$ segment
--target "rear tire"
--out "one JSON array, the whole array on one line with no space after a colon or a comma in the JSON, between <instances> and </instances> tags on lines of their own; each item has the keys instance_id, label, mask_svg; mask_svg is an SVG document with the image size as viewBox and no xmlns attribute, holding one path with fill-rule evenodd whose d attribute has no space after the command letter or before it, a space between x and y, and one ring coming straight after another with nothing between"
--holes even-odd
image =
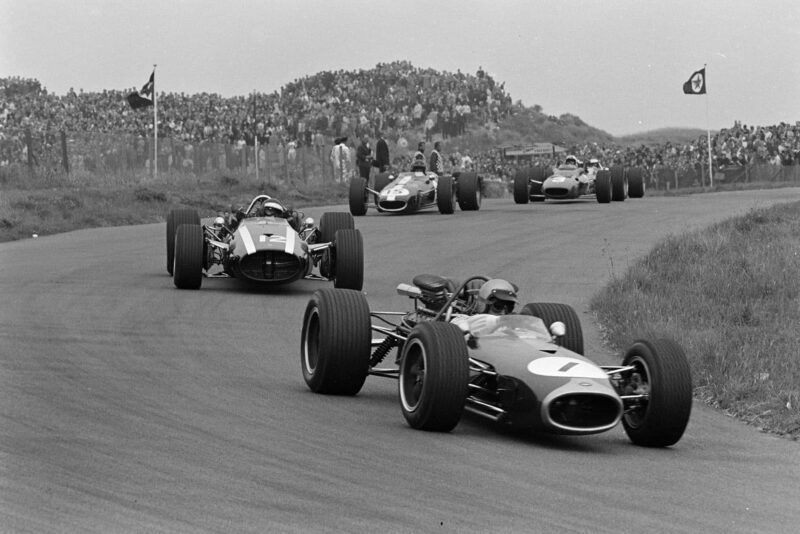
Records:
<instances>
[{"instance_id":1,"label":"rear tire","mask_svg":"<svg viewBox=\"0 0 800 534\"><path fill-rule=\"evenodd\" d=\"M598 171L595 180L595 190L598 203L610 203L612 195L611 178L611 174L609 170L605 169Z\"/></svg>"},{"instance_id":2,"label":"rear tire","mask_svg":"<svg viewBox=\"0 0 800 534\"><path fill-rule=\"evenodd\" d=\"M175 234L178 227L183 224L200 225L200 219L196 210L192 209L176 209L170 211L167 217L166 232L167 272L171 275L173 274L175 243Z\"/></svg>"},{"instance_id":3,"label":"rear tire","mask_svg":"<svg viewBox=\"0 0 800 534\"><path fill-rule=\"evenodd\" d=\"M337 232L334 239L334 245L330 251L332 258L332 276L335 288L351 289L360 291L363 286L363 237L358 229L344 229Z\"/></svg>"},{"instance_id":4,"label":"rear tire","mask_svg":"<svg viewBox=\"0 0 800 534\"><path fill-rule=\"evenodd\" d=\"M333 241L337 231L344 229L355 229L354 220L350 213L342 212L325 212L321 217L319 226L320 234L320 243L327 243Z\"/></svg>"},{"instance_id":5,"label":"rear tire","mask_svg":"<svg viewBox=\"0 0 800 534\"><path fill-rule=\"evenodd\" d=\"M400 364L399 389L400 404L404 417L412 428L430 431L449 432L457 425L463 412L468 392L469 368L469 357L463 332L455 325L445 322L421 322L411 332L403 347Z\"/></svg>"},{"instance_id":6,"label":"rear tire","mask_svg":"<svg viewBox=\"0 0 800 534\"><path fill-rule=\"evenodd\" d=\"M637 167L628 169L628 183L629 189L628 191L630 198L642 198L645 194L645 190L644 169Z\"/></svg>"},{"instance_id":7,"label":"rear tire","mask_svg":"<svg viewBox=\"0 0 800 534\"><path fill-rule=\"evenodd\" d=\"M551 324L557 321L563 322L566 328L565 336L560 341L561 346L575 353L582 355L584 354L584 343L581 324L578 316L574 309L568 305L557 303L528 303L522 309L520 314L525 315L532 315L541 318L549 330Z\"/></svg>"},{"instance_id":8,"label":"rear tire","mask_svg":"<svg viewBox=\"0 0 800 534\"><path fill-rule=\"evenodd\" d=\"M367 207L366 202L367 198L366 183L367 183L365 179L361 177L355 177L351 179L349 189L349 203L350 213L354 216L364 216L367 212Z\"/></svg>"},{"instance_id":9,"label":"rear tire","mask_svg":"<svg viewBox=\"0 0 800 534\"><path fill-rule=\"evenodd\" d=\"M623 427L629 438L634 444L647 447L665 447L673 445L682 437L689 420L692 404L692 386L690 366L683 350L677 343L668 339L660 339L655 341L637 340L627 351L622 364L636 366L640 388L649 389L649 398L642 407L626 411L622 419Z\"/></svg>"},{"instance_id":10,"label":"rear tire","mask_svg":"<svg viewBox=\"0 0 800 534\"><path fill-rule=\"evenodd\" d=\"M459 206L462 211L475 211L480 209L481 199L481 182L479 176L474 173L461 173L458 179L458 202Z\"/></svg>"},{"instance_id":11,"label":"rear tire","mask_svg":"<svg viewBox=\"0 0 800 534\"><path fill-rule=\"evenodd\" d=\"M301 339L301 363L304 380L311 391L324 394L354 396L361 390L368 374L371 345L370 313L366 299L361 292L341 289L323 289L315 292L308 303L304 315Z\"/></svg>"},{"instance_id":12,"label":"rear tire","mask_svg":"<svg viewBox=\"0 0 800 534\"><path fill-rule=\"evenodd\" d=\"M453 214L455 210L456 198L456 193L454 185L453 178L449 176L443 176L438 179L437 192L437 206L441 214Z\"/></svg>"},{"instance_id":13,"label":"rear tire","mask_svg":"<svg viewBox=\"0 0 800 534\"><path fill-rule=\"evenodd\" d=\"M174 267L173 280L176 287L180 289L200 289L202 281L202 273L204 258L204 240L203 231L200 225L190 224L182 224L177 229L175 236Z\"/></svg>"}]
</instances>

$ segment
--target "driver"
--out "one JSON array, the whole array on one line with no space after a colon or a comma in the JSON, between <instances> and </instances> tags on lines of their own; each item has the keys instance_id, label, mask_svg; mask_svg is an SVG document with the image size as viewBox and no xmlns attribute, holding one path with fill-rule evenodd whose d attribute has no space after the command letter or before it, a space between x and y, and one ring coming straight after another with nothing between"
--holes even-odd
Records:
<instances>
[{"instance_id":1,"label":"driver","mask_svg":"<svg viewBox=\"0 0 800 534\"><path fill-rule=\"evenodd\" d=\"M477 301L479 305L478 313L482 313L494 315L507 315L512 313L517 303L517 288L509 282L503 279L491 279L482 285L477 294Z\"/></svg>"},{"instance_id":2,"label":"driver","mask_svg":"<svg viewBox=\"0 0 800 534\"><path fill-rule=\"evenodd\" d=\"M266 200L256 211L256 216L263 217L278 217L287 218L287 210L279 202L272 200Z\"/></svg>"}]
</instances>

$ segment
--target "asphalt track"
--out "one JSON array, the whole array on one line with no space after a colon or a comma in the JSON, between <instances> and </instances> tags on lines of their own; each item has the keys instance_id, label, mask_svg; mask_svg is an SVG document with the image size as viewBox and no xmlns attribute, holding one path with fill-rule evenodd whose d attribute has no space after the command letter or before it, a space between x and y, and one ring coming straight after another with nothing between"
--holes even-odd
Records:
<instances>
[{"instance_id":1,"label":"asphalt track","mask_svg":"<svg viewBox=\"0 0 800 534\"><path fill-rule=\"evenodd\" d=\"M469 415L449 434L424 433L408 428L398 407L395 381L371 377L360 395L352 398L316 396L304 386L299 363L300 319L311 292L330 283L303 281L280 290L251 292L231 280L205 279L201 291L177 291L165 270L164 224L79 231L0 245L0 532L609 532L796 533L800 527L800 444L767 435L696 403L687 432L674 448L650 450L631 445L621 429L590 437L557 437L506 432ZM800 188L670 198L649 197L604 206L591 201L516 205L509 199L486 200L480 212L407 216L368 215L355 221L365 237L366 293L373 309L405 309L410 302L393 289L422 271L459 277L479 273L505 277L519 284L523 301L556 301L573 305L582 317L587 353L607 364L619 359L604 348L586 305L593 294L660 238L776 202L800 199ZM318 217L322 209L309 209L306 214Z\"/></svg>"}]
</instances>

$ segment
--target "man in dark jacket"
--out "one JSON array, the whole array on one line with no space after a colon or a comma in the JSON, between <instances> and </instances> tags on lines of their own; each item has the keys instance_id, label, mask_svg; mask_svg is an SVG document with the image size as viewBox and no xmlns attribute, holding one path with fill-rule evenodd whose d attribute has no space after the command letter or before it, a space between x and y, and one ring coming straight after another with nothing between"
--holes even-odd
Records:
<instances>
[{"instance_id":1,"label":"man in dark jacket","mask_svg":"<svg viewBox=\"0 0 800 534\"><path fill-rule=\"evenodd\" d=\"M390 157L388 145L384 137L382 132L380 132L378 141L376 143L374 166L377 167L379 172L384 172L389 169L390 161Z\"/></svg>"},{"instance_id":2,"label":"man in dark jacket","mask_svg":"<svg viewBox=\"0 0 800 534\"><path fill-rule=\"evenodd\" d=\"M356 163L361 177L369 181L371 166L372 168L372 151L370 146L368 137L364 134L361 144L357 147L356 154Z\"/></svg>"}]
</instances>

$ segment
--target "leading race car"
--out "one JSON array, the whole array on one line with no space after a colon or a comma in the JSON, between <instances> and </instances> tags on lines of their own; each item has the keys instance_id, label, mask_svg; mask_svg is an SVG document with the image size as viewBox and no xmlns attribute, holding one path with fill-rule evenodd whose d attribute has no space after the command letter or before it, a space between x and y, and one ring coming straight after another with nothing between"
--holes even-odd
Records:
<instances>
[{"instance_id":1,"label":"leading race car","mask_svg":"<svg viewBox=\"0 0 800 534\"><path fill-rule=\"evenodd\" d=\"M482 196L481 190L482 184L479 176L474 173L457 173L439 176L435 173L420 168L394 174L387 172L376 175L373 189L369 187L365 178L355 177L350 181L349 202L351 214L357 216L366 215L368 207L374 206L378 212L397 213L413 213L423 209L436 207L443 214L453 214L456 204L464 211L479 210Z\"/></svg>"},{"instance_id":2,"label":"leading race car","mask_svg":"<svg viewBox=\"0 0 800 534\"><path fill-rule=\"evenodd\" d=\"M630 440L640 446L663 447L675 444L684 433L692 406L692 386L688 362L681 346L667 339L635 341L625 353L621 365L599 366L583 355L583 336L578 316L570 306L554 303L529 303L518 313L509 313L516 302L516 287L505 281L476 276L457 286L448 279L432 275L418 275L411 284L398 284L397 292L414 300L412 312L371 311L361 292L332 289L316 290L306 307L302 326L301 363L304 380L313 392L338 395L357 395L369 374L397 379L400 409L411 428L446 432L457 426L464 409L501 424L560 434L585 435L608 431L621 422ZM397 367L378 367L395 348Z\"/></svg>"},{"instance_id":3,"label":"leading race car","mask_svg":"<svg viewBox=\"0 0 800 534\"><path fill-rule=\"evenodd\" d=\"M595 196L598 203L608 203L612 201L623 201L627 198L640 198L644 196L645 190L643 169L637 168L626 168L619 166L608 168L602 166L598 159L593 158L585 165L574 156L570 156L550 174L547 167L533 167L517 172L514 179L514 203L523 204L534 201L577 199L583 197Z\"/></svg>"},{"instance_id":4,"label":"leading race car","mask_svg":"<svg viewBox=\"0 0 800 534\"><path fill-rule=\"evenodd\" d=\"M209 224L201 224L197 211L192 209L173 210L168 215L166 229L167 269L173 277L175 286L181 289L197 289L201 287L203 276L230 277L261 285L287 284L300 278L333 280L335 287L360 290L363 284L363 241L360 231L355 229L352 215L344 212L327 212L322 215L319 226L315 227L313 218L303 219L303 214L287 208L277 200L267 195L257 195L246 209L239 210L228 218L218 217ZM318 266L319 275L311 271Z\"/></svg>"}]
</instances>

